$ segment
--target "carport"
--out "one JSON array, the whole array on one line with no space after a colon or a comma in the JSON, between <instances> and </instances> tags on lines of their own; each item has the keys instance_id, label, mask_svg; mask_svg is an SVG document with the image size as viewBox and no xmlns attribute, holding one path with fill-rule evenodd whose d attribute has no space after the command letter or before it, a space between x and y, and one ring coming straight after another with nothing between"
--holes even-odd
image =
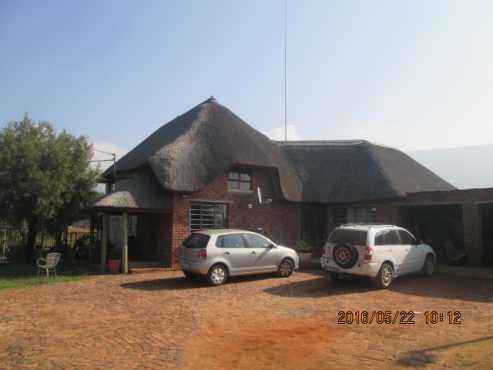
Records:
<instances>
[{"instance_id":1,"label":"carport","mask_svg":"<svg viewBox=\"0 0 493 370\"><path fill-rule=\"evenodd\" d=\"M479 209L480 213L481 225L481 234L482 248L485 261L487 265L493 265L493 202L480 204Z\"/></svg>"},{"instance_id":2,"label":"carport","mask_svg":"<svg viewBox=\"0 0 493 370\"><path fill-rule=\"evenodd\" d=\"M464 245L463 212L461 204L448 204L446 205L420 205L402 206L401 211L402 223L408 229L419 239L433 246L438 257L438 261L442 263L453 262L458 262L466 257Z\"/></svg>"},{"instance_id":3,"label":"carport","mask_svg":"<svg viewBox=\"0 0 493 370\"><path fill-rule=\"evenodd\" d=\"M463 260L472 265L493 265L493 188L485 188L483 189L474 189L428 192L409 193L405 201L400 204L402 224L426 242L430 243L436 250L441 262L455 262L459 263Z\"/></svg>"}]
</instances>

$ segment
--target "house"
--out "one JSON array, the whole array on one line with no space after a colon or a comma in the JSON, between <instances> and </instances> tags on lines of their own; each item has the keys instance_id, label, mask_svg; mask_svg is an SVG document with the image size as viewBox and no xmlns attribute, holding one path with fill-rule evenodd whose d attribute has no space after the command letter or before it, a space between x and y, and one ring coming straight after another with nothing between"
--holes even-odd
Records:
<instances>
[{"instance_id":1,"label":"house","mask_svg":"<svg viewBox=\"0 0 493 370\"><path fill-rule=\"evenodd\" d=\"M107 185L107 195L95 204L93 210L94 220L100 220L102 231L102 255L106 256L108 240L123 245L123 270L128 271L128 261L153 261L163 266L175 267L180 244L191 231L208 228L239 228L263 231L275 241L290 246L301 239L319 248L330 231L336 225L347 222L380 222L400 224L403 204L407 204L409 195L423 192L454 191L454 187L401 151L361 140L347 141L311 141L275 142L256 130L214 99L210 98L161 127L119 160L103 174L102 179Z\"/></svg>"}]
</instances>

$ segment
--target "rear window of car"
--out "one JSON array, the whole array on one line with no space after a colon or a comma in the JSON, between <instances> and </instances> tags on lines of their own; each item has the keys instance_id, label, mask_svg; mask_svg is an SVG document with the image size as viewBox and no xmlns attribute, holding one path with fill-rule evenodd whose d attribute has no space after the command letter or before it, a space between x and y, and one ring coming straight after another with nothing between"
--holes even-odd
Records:
<instances>
[{"instance_id":1,"label":"rear window of car","mask_svg":"<svg viewBox=\"0 0 493 370\"><path fill-rule=\"evenodd\" d=\"M354 245L367 245L367 231L361 230L336 229L331 234L328 241L334 243L344 243Z\"/></svg>"},{"instance_id":2,"label":"rear window of car","mask_svg":"<svg viewBox=\"0 0 493 370\"><path fill-rule=\"evenodd\" d=\"M182 243L184 247L189 248L206 248L208 242L210 238L210 236L203 234L197 233L193 233Z\"/></svg>"}]
</instances>

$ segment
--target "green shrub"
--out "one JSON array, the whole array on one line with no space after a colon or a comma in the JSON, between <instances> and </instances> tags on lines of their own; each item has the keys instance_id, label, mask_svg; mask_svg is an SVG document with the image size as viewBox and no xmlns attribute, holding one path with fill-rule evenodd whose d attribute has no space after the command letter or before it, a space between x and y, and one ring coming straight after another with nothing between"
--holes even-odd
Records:
<instances>
[{"instance_id":1,"label":"green shrub","mask_svg":"<svg viewBox=\"0 0 493 370\"><path fill-rule=\"evenodd\" d=\"M311 253L313 249L313 247L303 240L300 240L295 243L295 247L294 249L299 253Z\"/></svg>"}]
</instances>

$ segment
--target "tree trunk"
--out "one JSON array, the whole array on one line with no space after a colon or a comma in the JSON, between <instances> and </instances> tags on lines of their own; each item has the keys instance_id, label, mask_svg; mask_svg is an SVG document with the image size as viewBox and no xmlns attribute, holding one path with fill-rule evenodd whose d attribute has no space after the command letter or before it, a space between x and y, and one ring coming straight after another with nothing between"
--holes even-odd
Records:
<instances>
[{"instance_id":1,"label":"tree trunk","mask_svg":"<svg viewBox=\"0 0 493 370\"><path fill-rule=\"evenodd\" d=\"M37 221L33 220L29 222L28 229L27 239L25 251L25 255L26 261L27 263L31 263L33 258L34 250L34 245L36 240L37 230Z\"/></svg>"}]
</instances>

